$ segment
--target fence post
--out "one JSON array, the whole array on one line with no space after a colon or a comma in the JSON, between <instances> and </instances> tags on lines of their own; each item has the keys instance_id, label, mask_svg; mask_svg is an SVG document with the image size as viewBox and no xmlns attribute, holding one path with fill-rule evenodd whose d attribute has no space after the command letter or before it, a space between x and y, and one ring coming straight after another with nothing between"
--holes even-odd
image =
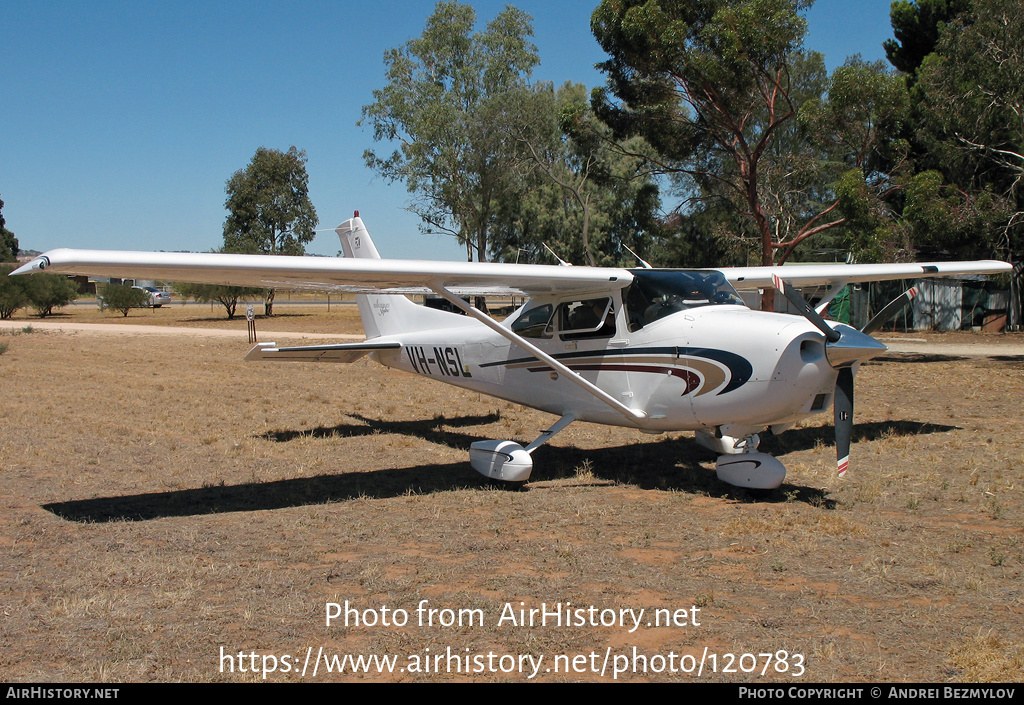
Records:
<instances>
[{"instance_id":1,"label":"fence post","mask_svg":"<svg viewBox=\"0 0 1024 705\"><path fill-rule=\"evenodd\" d=\"M246 313L249 341L250 344L254 344L257 342L257 338L255 320L255 310L252 304L247 305Z\"/></svg>"}]
</instances>

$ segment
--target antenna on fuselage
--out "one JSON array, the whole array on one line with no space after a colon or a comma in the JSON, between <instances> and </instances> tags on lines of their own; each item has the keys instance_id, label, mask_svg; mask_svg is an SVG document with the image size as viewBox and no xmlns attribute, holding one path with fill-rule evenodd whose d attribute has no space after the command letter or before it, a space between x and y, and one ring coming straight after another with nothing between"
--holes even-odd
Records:
<instances>
[{"instance_id":1,"label":"antenna on fuselage","mask_svg":"<svg viewBox=\"0 0 1024 705\"><path fill-rule=\"evenodd\" d=\"M651 265L634 252L633 250L623 243L622 246L634 256L639 262L643 268L654 269Z\"/></svg>"}]
</instances>

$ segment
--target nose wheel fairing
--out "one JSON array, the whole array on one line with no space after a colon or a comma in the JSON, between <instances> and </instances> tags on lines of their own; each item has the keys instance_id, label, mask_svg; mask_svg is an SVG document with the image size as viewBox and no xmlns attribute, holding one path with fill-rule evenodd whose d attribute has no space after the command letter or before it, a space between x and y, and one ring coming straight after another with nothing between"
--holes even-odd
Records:
<instances>
[{"instance_id":1,"label":"nose wheel fairing","mask_svg":"<svg viewBox=\"0 0 1024 705\"><path fill-rule=\"evenodd\" d=\"M767 454L754 451L735 455L721 455L716 462L716 474L719 480L731 485L751 489L761 489L768 490L778 488L785 479L786 473L784 465L777 459Z\"/></svg>"}]
</instances>

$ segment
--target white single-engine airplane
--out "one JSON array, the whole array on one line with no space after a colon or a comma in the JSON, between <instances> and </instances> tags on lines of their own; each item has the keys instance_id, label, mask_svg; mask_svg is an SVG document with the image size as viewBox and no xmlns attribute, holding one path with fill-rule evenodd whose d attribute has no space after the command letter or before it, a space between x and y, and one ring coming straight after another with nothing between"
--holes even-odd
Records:
<instances>
[{"instance_id":1,"label":"white single-engine airplane","mask_svg":"<svg viewBox=\"0 0 1024 705\"><path fill-rule=\"evenodd\" d=\"M345 259L251 255L158 253L56 249L37 257L12 273L49 272L231 285L355 292L367 339L360 343L291 347L261 342L248 353L246 360L351 362L366 354L382 364L552 413L560 418L525 447L509 439L474 442L470 449L471 466L486 477L518 483L530 478L533 451L576 420L629 427L648 432L695 430L698 442L720 454L716 472L722 481L740 487L770 489L782 484L786 470L780 461L757 450L759 432L781 433L803 418L834 407L839 474L847 469L852 425L854 372L861 363L887 350L869 335L917 293L913 288L879 313L862 331L822 319L792 287L831 285L833 297L845 284L869 281L1004 272L1012 266L999 261L733 268L716 270L634 269L381 259L358 214L337 227ZM501 323L467 304L461 293L522 294L529 300ZM802 311L804 317L750 310L736 292L774 286ZM433 292L467 315L419 306L402 294Z\"/></svg>"}]
</instances>

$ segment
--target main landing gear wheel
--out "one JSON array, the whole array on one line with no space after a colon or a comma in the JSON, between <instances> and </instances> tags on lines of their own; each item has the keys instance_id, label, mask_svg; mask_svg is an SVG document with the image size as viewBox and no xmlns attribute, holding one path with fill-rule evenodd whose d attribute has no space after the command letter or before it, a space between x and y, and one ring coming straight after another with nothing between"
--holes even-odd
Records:
<instances>
[{"instance_id":1,"label":"main landing gear wheel","mask_svg":"<svg viewBox=\"0 0 1024 705\"><path fill-rule=\"evenodd\" d=\"M528 480L531 474L533 465L531 454L534 450L572 423L577 418L573 412L560 417L552 426L540 433L538 437L526 447L510 440L487 440L472 443L470 449L470 463L475 470L486 477L504 482L522 484Z\"/></svg>"},{"instance_id":2,"label":"main landing gear wheel","mask_svg":"<svg viewBox=\"0 0 1024 705\"><path fill-rule=\"evenodd\" d=\"M496 480L515 483L522 483L529 479L533 466L532 457L523 446L512 441L504 440L487 440L472 443L470 449L470 461L472 468L486 477Z\"/></svg>"}]
</instances>

